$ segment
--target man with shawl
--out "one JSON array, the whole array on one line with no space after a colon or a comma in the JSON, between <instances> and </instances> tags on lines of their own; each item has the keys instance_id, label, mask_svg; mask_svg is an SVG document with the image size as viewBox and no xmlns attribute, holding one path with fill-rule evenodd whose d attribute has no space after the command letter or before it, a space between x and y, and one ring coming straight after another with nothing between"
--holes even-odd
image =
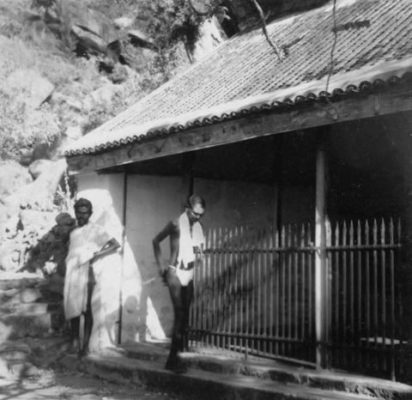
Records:
<instances>
[{"instance_id":1,"label":"man with shawl","mask_svg":"<svg viewBox=\"0 0 412 400\"><path fill-rule=\"evenodd\" d=\"M204 245L204 236L202 227L199 221L205 211L205 200L196 194L189 197L187 205L184 212L176 219L168 223L156 236L153 240L153 246L155 258L161 275L167 284L169 289L173 305L175 315L170 353L165 368L177 372L185 372L185 368L181 361L178 354L187 348L187 332L190 306L193 296L193 277L197 250L201 250ZM170 237L170 258L167 265L162 263L160 243L167 237Z\"/></svg>"},{"instance_id":2,"label":"man with shawl","mask_svg":"<svg viewBox=\"0 0 412 400\"><path fill-rule=\"evenodd\" d=\"M95 277L93 271L93 265L99 258L115 251L120 246L116 239L112 238L101 226L89 221L92 211L92 205L90 201L81 197L74 206L77 227L70 233L69 250L66 259L66 269L64 289L64 308L66 320L70 320L73 350L78 350L80 355L87 354L93 323L93 318L91 306L93 293L93 289L95 285Z\"/></svg>"}]
</instances>

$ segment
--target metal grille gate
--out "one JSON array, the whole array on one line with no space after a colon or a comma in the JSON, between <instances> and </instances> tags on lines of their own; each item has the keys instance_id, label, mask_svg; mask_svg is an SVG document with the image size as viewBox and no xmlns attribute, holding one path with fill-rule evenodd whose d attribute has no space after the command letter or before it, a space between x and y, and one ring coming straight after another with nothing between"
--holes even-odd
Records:
<instances>
[{"instance_id":1,"label":"metal grille gate","mask_svg":"<svg viewBox=\"0 0 412 400\"><path fill-rule=\"evenodd\" d=\"M195 296L191 311L190 336L192 346L223 349L259 356L278 358L315 366L317 341L315 331L315 265L314 228L309 224L299 225L288 225L278 231L268 228L245 226L215 229L208 233L206 247L203 257L203 266L197 269L195 275ZM326 359L326 365L331 368L344 368L393 377L399 368L399 350L402 343L402 337L399 327L400 308L396 277L400 245L400 225L390 220L377 222L338 223L327 227L327 294L323 300L327 317L325 324L327 343L322 343Z\"/></svg>"}]
</instances>

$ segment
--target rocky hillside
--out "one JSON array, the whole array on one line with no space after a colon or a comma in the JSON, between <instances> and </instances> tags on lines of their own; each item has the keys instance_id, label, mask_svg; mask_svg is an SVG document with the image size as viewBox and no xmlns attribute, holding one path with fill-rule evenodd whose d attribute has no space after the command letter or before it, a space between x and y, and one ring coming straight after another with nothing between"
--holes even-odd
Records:
<instances>
[{"instance_id":1,"label":"rocky hillside","mask_svg":"<svg viewBox=\"0 0 412 400\"><path fill-rule=\"evenodd\" d=\"M202 16L194 12L186 1L100 0L0 0L0 157L0 271L17 271L26 270L48 272L59 269L64 258L67 238L73 223L68 213L75 189L75 181L67 176L65 162L61 152L67 143L78 138L126 108L151 91L223 40L225 35L210 13Z\"/></svg>"},{"instance_id":2,"label":"rocky hillside","mask_svg":"<svg viewBox=\"0 0 412 400\"><path fill-rule=\"evenodd\" d=\"M329 0L280 0L276 2L268 0L257 0L264 12L259 14L255 0L133 0L0 0L0 259L0 271L52 271L62 265L68 234L73 223L67 215L76 189L74 179L68 177L62 151L67 143L80 137L129 106L209 52L228 37L239 32L251 22L262 23L260 14L267 20L319 5Z\"/></svg>"}]
</instances>

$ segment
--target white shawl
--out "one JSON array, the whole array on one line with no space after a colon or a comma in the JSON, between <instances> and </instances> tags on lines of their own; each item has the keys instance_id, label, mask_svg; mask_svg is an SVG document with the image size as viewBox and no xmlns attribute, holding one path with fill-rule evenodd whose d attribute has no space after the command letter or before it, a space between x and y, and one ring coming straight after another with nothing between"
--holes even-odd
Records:
<instances>
[{"instance_id":1,"label":"white shawl","mask_svg":"<svg viewBox=\"0 0 412 400\"><path fill-rule=\"evenodd\" d=\"M178 268L182 262L185 269L189 263L195 261L195 256L194 247L200 248L204 246L205 240L203 230L201 225L197 220L193 225L191 231L190 226L189 217L185 211L179 218L179 224L180 238L179 243Z\"/></svg>"}]
</instances>

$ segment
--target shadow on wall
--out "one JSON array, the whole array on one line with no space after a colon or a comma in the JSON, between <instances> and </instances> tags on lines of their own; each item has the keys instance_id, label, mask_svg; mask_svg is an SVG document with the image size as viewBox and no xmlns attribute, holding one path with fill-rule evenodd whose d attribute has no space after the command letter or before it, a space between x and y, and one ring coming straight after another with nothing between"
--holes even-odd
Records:
<instances>
[{"instance_id":1,"label":"shadow on wall","mask_svg":"<svg viewBox=\"0 0 412 400\"><path fill-rule=\"evenodd\" d=\"M165 287L160 277L154 276L142 282L142 287L140 299L139 322L139 340L143 342L149 339L165 340L167 336L171 336L171 332L173 317L173 308L171 304L165 304L165 298L170 299L164 295Z\"/></svg>"}]
</instances>

